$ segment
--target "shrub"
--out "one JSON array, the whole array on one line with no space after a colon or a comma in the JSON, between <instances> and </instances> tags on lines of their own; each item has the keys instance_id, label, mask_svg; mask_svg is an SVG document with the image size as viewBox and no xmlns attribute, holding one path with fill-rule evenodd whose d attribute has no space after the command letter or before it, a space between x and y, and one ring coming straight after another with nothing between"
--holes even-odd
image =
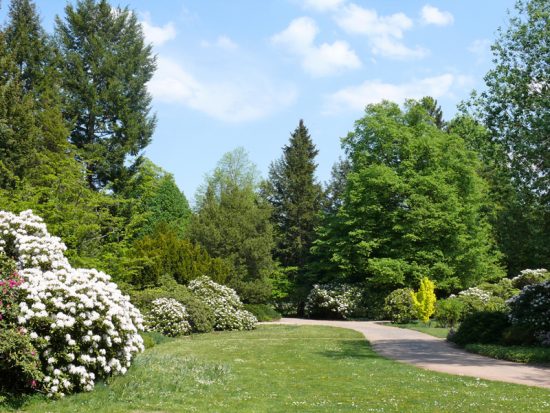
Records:
<instances>
[{"instance_id":1,"label":"shrub","mask_svg":"<svg viewBox=\"0 0 550 413\"><path fill-rule=\"evenodd\" d=\"M459 298L453 297L437 301L435 307L435 317L439 325L443 327L454 327L462 320L465 306L463 302Z\"/></svg>"},{"instance_id":2,"label":"shrub","mask_svg":"<svg viewBox=\"0 0 550 413\"><path fill-rule=\"evenodd\" d=\"M425 276L421 281L419 290L417 293L411 292L411 296L413 300L415 309L417 313L419 318L426 324L429 320L430 316L435 312L435 308L436 298L434 291L435 287L434 283Z\"/></svg>"},{"instance_id":3,"label":"shrub","mask_svg":"<svg viewBox=\"0 0 550 413\"><path fill-rule=\"evenodd\" d=\"M508 346L503 346L491 344L469 344L465 346L466 350L479 354L497 359L507 360L515 362L526 363L550 363L550 349L542 347Z\"/></svg>"},{"instance_id":4,"label":"shrub","mask_svg":"<svg viewBox=\"0 0 550 413\"><path fill-rule=\"evenodd\" d=\"M137 330L142 330L142 319L140 313L110 280L110 276L95 270L72 269L64 255L65 245L57 238L49 235L45 225L39 217L33 215L31 211L25 211L18 215L0 211L0 252L15 260L24 282L20 285L21 295L18 307L20 312L16 320L11 321L13 328L21 327L28 333L31 343L38 351L44 377L37 386L50 396L60 397L67 393L83 390L92 390L96 379L126 372L135 354L143 349L143 341Z\"/></svg>"},{"instance_id":5,"label":"shrub","mask_svg":"<svg viewBox=\"0 0 550 413\"><path fill-rule=\"evenodd\" d=\"M501 297L493 296L491 292L485 290L478 287L473 287L458 293L458 298L464 305L464 309L463 316L477 312L490 311L505 311L507 308L505 300Z\"/></svg>"},{"instance_id":6,"label":"shrub","mask_svg":"<svg viewBox=\"0 0 550 413\"><path fill-rule=\"evenodd\" d=\"M546 342L545 337L550 331L550 280L539 284L528 285L523 288L521 293L507 301L510 308L510 320L513 325L527 326L532 329L541 342Z\"/></svg>"},{"instance_id":7,"label":"shrub","mask_svg":"<svg viewBox=\"0 0 550 413\"><path fill-rule=\"evenodd\" d=\"M276 311L270 305L264 304L245 304L244 307L247 311L251 312L257 319L258 321L262 322L278 320L281 318L281 314Z\"/></svg>"},{"instance_id":8,"label":"shrub","mask_svg":"<svg viewBox=\"0 0 550 413\"><path fill-rule=\"evenodd\" d=\"M173 337L189 333L191 329L188 319L189 317L185 307L182 304L175 300L170 298L159 298L153 301L153 306L150 313L146 316L146 325L148 330L152 331L156 331L168 336Z\"/></svg>"},{"instance_id":9,"label":"shrub","mask_svg":"<svg viewBox=\"0 0 550 413\"><path fill-rule=\"evenodd\" d=\"M417 313L414 307L414 304L412 296L413 290L409 288L404 288L402 289L397 289L391 292L386 298L384 308L386 315L393 323L407 323L417 318Z\"/></svg>"},{"instance_id":10,"label":"shrub","mask_svg":"<svg viewBox=\"0 0 550 413\"><path fill-rule=\"evenodd\" d=\"M550 272L545 269L527 269L520 272L520 274L512 279L513 286L519 289L523 289L525 286L529 285L538 284L550 280Z\"/></svg>"},{"instance_id":11,"label":"shrub","mask_svg":"<svg viewBox=\"0 0 550 413\"><path fill-rule=\"evenodd\" d=\"M512 325L505 329L502 336L503 340L503 344L512 346L517 345L533 345L537 342L535 332L532 327L524 325Z\"/></svg>"},{"instance_id":12,"label":"shrub","mask_svg":"<svg viewBox=\"0 0 550 413\"><path fill-rule=\"evenodd\" d=\"M520 293L520 289L514 287L512 280L507 278L502 278L496 283L482 282L478 287L478 288L489 293L493 297L498 297L502 299L506 300Z\"/></svg>"},{"instance_id":13,"label":"shrub","mask_svg":"<svg viewBox=\"0 0 550 413\"><path fill-rule=\"evenodd\" d=\"M207 304L202 302L201 300L194 296L190 296L183 299L182 304L184 304L188 313L189 318L188 319L193 333L205 333L213 331L216 321L215 316L212 308Z\"/></svg>"},{"instance_id":14,"label":"shrub","mask_svg":"<svg viewBox=\"0 0 550 413\"><path fill-rule=\"evenodd\" d=\"M306 300L305 307L305 315L311 318L329 318L345 319L351 314L361 298L360 294L360 290L356 287L344 284L336 285L326 284L324 285L314 285Z\"/></svg>"},{"instance_id":15,"label":"shrub","mask_svg":"<svg viewBox=\"0 0 550 413\"><path fill-rule=\"evenodd\" d=\"M249 312L243 309L243 304L235 291L228 287L216 283L207 277L203 276L191 281L188 288L200 299L212 309L215 319L214 329L219 330L249 330L255 328L257 321L255 317Z\"/></svg>"},{"instance_id":16,"label":"shrub","mask_svg":"<svg viewBox=\"0 0 550 413\"><path fill-rule=\"evenodd\" d=\"M503 333L510 324L507 314L503 312L478 312L467 316L460 325L458 329L449 339L459 345L464 345L473 343L490 344L496 344L502 342Z\"/></svg>"}]
</instances>

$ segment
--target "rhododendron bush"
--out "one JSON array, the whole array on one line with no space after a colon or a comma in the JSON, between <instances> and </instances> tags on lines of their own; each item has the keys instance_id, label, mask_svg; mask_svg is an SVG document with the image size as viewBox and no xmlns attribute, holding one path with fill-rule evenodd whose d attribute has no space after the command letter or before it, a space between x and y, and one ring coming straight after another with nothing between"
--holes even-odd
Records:
<instances>
[{"instance_id":1,"label":"rhododendron bush","mask_svg":"<svg viewBox=\"0 0 550 413\"><path fill-rule=\"evenodd\" d=\"M152 308L146 319L147 330L160 332L165 335L174 337L179 335L183 335L191 332L191 326L188 320L189 316L184 305L172 298L157 298L152 303Z\"/></svg>"},{"instance_id":2,"label":"rhododendron bush","mask_svg":"<svg viewBox=\"0 0 550 413\"><path fill-rule=\"evenodd\" d=\"M326 284L324 285L314 285L307 297L305 305L305 314L309 317L316 318L339 318L346 319L355 309L358 306L361 296L359 288L345 284L338 285Z\"/></svg>"},{"instance_id":3,"label":"rhododendron bush","mask_svg":"<svg viewBox=\"0 0 550 413\"><path fill-rule=\"evenodd\" d=\"M205 303L212 308L215 318L215 323L214 328L217 330L250 330L256 327L257 319L251 313L243 309L243 305L235 290L216 283L206 276L203 276L191 281L188 288L199 298Z\"/></svg>"},{"instance_id":4,"label":"rhododendron bush","mask_svg":"<svg viewBox=\"0 0 550 413\"><path fill-rule=\"evenodd\" d=\"M51 236L42 220L30 211L25 211L17 215L0 210L0 254L14 260L22 282L19 286L19 299L17 316L12 313L11 320L3 320L28 336L33 346L37 349L44 375L40 383L34 383L36 387L51 396L60 397L71 392L92 390L96 380L113 374L124 374L137 352L143 351L143 342L138 332L143 329L141 314L105 273L96 270L73 269L63 254L66 248L59 238Z\"/></svg>"}]
</instances>

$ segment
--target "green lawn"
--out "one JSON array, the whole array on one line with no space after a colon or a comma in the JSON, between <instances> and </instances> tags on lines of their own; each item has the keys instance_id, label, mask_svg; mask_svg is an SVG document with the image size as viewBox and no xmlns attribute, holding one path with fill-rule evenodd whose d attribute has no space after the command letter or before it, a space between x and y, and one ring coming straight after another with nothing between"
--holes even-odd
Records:
<instances>
[{"instance_id":1,"label":"green lawn","mask_svg":"<svg viewBox=\"0 0 550 413\"><path fill-rule=\"evenodd\" d=\"M382 358L373 352L360 333L345 329L311 326L260 326L256 331L213 333L177 339L155 346L139 356L127 375L114 379L109 386L99 385L94 392L76 395L57 401L46 401L35 397L22 406L22 410L33 412L95 412L276 412L550 412L550 390L525 386L486 381L429 372Z\"/></svg>"},{"instance_id":2,"label":"green lawn","mask_svg":"<svg viewBox=\"0 0 550 413\"><path fill-rule=\"evenodd\" d=\"M417 323L392 324L388 323L388 325L401 328L405 328L414 330L434 336L440 338L446 338L450 329L445 327L438 327L417 322Z\"/></svg>"}]
</instances>

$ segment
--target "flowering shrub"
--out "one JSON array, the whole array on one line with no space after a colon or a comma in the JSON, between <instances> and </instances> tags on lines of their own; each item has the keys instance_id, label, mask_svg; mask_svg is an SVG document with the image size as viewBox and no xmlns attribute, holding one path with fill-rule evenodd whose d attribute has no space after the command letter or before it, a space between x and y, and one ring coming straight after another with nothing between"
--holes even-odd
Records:
<instances>
[{"instance_id":1,"label":"flowering shrub","mask_svg":"<svg viewBox=\"0 0 550 413\"><path fill-rule=\"evenodd\" d=\"M385 311L387 317L394 323L407 323L417 318L417 311L415 310L412 295L413 290L409 288L403 288L401 289L397 289L391 292L385 299L384 311Z\"/></svg>"},{"instance_id":2,"label":"flowering shrub","mask_svg":"<svg viewBox=\"0 0 550 413\"><path fill-rule=\"evenodd\" d=\"M471 287L471 288L459 292L458 295L461 297L471 297L485 304L486 303L490 300L491 296L492 295L488 292L483 290L477 287Z\"/></svg>"},{"instance_id":3,"label":"flowering shrub","mask_svg":"<svg viewBox=\"0 0 550 413\"><path fill-rule=\"evenodd\" d=\"M124 374L135 354L143 349L143 342L137 330L143 329L141 314L110 280L109 276L96 270L73 269L64 255L65 245L56 237L50 236L43 221L29 210L17 215L0 210L0 253L15 260L23 281L19 287L21 294L18 305L19 315L11 323L30 338L30 342L38 351L44 377L36 386L51 396L61 397L68 393L84 390L92 390L96 379L113 374Z\"/></svg>"},{"instance_id":4,"label":"flowering shrub","mask_svg":"<svg viewBox=\"0 0 550 413\"><path fill-rule=\"evenodd\" d=\"M533 330L537 338L544 344L550 344L548 341L550 330L550 280L539 284L528 285L523 288L521 293L507 301L510 308L510 312L509 317L512 324L527 326Z\"/></svg>"},{"instance_id":5,"label":"flowering shrub","mask_svg":"<svg viewBox=\"0 0 550 413\"><path fill-rule=\"evenodd\" d=\"M216 283L206 276L203 276L191 281L188 287L195 295L213 309L215 320L214 328L217 330L250 330L256 327L257 320L251 313L243 309L243 304L235 291L228 287Z\"/></svg>"},{"instance_id":6,"label":"flowering shrub","mask_svg":"<svg viewBox=\"0 0 550 413\"><path fill-rule=\"evenodd\" d=\"M521 289L528 285L536 284L541 283L545 281L550 280L550 272L545 269L527 269L520 272L520 274L512 279L512 284L517 288Z\"/></svg>"},{"instance_id":7,"label":"flowering shrub","mask_svg":"<svg viewBox=\"0 0 550 413\"><path fill-rule=\"evenodd\" d=\"M340 318L345 319L350 315L358 304L361 297L360 290L357 288L346 284L336 285L327 284L325 285L314 285L307 298L304 309L306 316L310 317L327 318Z\"/></svg>"},{"instance_id":8,"label":"flowering shrub","mask_svg":"<svg viewBox=\"0 0 550 413\"><path fill-rule=\"evenodd\" d=\"M150 313L146 318L146 325L148 330L152 331L156 331L168 336L174 337L179 335L183 335L190 332L191 326L188 320L189 317L185 307L180 303L174 299L168 298L158 298L152 302L153 306Z\"/></svg>"}]
</instances>

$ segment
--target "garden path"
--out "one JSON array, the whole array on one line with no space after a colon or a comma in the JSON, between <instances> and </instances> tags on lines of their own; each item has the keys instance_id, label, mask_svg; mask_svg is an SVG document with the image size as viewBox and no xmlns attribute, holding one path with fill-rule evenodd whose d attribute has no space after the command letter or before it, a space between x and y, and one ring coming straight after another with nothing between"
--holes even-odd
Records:
<instances>
[{"instance_id":1,"label":"garden path","mask_svg":"<svg viewBox=\"0 0 550 413\"><path fill-rule=\"evenodd\" d=\"M335 321L284 318L274 323L290 325L321 325L347 328L361 332L372 345L375 351L382 356L430 370L452 374L540 387L550 388L550 367L527 365L485 357L467 352L444 340L416 331L384 325L379 322L367 321Z\"/></svg>"}]
</instances>

